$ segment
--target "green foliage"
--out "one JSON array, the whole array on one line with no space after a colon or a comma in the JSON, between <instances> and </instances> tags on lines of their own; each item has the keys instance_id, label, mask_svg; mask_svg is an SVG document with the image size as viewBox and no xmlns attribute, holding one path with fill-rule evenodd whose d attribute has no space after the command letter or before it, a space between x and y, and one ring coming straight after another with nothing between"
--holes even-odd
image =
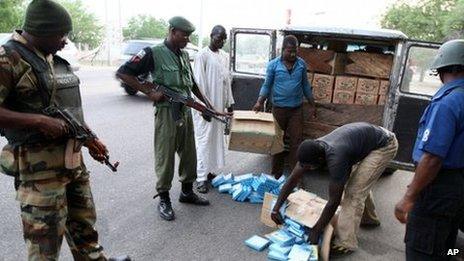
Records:
<instances>
[{"instance_id":1,"label":"green foliage","mask_svg":"<svg viewBox=\"0 0 464 261\"><path fill-rule=\"evenodd\" d=\"M192 33L190 37L188 38L190 38L190 42L195 45L199 46L199 36L197 34L193 33Z\"/></svg>"},{"instance_id":2,"label":"green foliage","mask_svg":"<svg viewBox=\"0 0 464 261\"><path fill-rule=\"evenodd\" d=\"M404 0L398 0L398 2L391 6L384 15L381 21L382 27L386 28L399 30L403 32L411 38L422 40L441 42L450 34L459 29L459 25L462 27L464 19L462 15L463 0L419 0L414 4L410 4ZM454 25L454 28L447 27L446 23ZM461 5L460 10L458 5Z\"/></svg>"},{"instance_id":3,"label":"green foliage","mask_svg":"<svg viewBox=\"0 0 464 261\"><path fill-rule=\"evenodd\" d=\"M0 33L7 33L11 32L15 29L21 28L25 11L25 5L24 0L0 0Z\"/></svg>"},{"instance_id":4,"label":"green foliage","mask_svg":"<svg viewBox=\"0 0 464 261\"><path fill-rule=\"evenodd\" d=\"M77 43L88 44L90 48L94 48L99 46L103 40L104 34L104 27L100 25L98 20L94 14L87 11L83 4L81 0L60 0L59 2L67 9L71 16L73 21L73 31L69 37L71 41Z\"/></svg>"},{"instance_id":5,"label":"green foliage","mask_svg":"<svg viewBox=\"0 0 464 261\"><path fill-rule=\"evenodd\" d=\"M129 21L127 26L123 28L123 36L125 40L133 39L156 38L164 38L167 36L168 28L168 23L162 19L156 19L155 17L148 15L139 15L132 17Z\"/></svg>"},{"instance_id":6,"label":"green foliage","mask_svg":"<svg viewBox=\"0 0 464 261\"><path fill-rule=\"evenodd\" d=\"M451 39L462 38L464 37L464 0L458 0L455 7L451 13L444 19L444 23L442 27L442 29L445 33L447 35L447 39Z\"/></svg>"}]
</instances>

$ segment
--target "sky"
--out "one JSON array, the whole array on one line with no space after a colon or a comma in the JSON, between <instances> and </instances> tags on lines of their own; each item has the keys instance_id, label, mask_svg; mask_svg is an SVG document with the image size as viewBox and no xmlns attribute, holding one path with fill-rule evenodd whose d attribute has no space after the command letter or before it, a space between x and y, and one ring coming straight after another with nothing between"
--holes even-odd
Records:
<instances>
[{"instance_id":1,"label":"sky","mask_svg":"<svg viewBox=\"0 0 464 261\"><path fill-rule=\"evenodd\" d=\"M234 1L222 0L114 0L83 0L89 11L94 12L102 23L114 28L124 26L131 17L140 14L147 14L167 20L172 16L181 15L188 19L196 25L198 34L208 35L212 27L217 24L222 24L228 29L235 27L270 28L280 28L286 25L287 10L291 8L291 24L301 26L309 25L353 27L362 28L380 28L380 18L389 5L393 4L396 0L292 0L238 0Z\"/></svg>"}]
</instances>

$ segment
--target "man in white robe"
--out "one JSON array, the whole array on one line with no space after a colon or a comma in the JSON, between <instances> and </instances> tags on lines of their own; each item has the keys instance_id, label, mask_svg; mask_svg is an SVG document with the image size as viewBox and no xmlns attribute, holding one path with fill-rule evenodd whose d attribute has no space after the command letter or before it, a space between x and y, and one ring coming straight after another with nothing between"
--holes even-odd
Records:
<instances>
[{"instance_id":1,"label":"man in white robe","mask_svg":"<svg viewBox=\"0 0 464 261\"><path fill-rule=\"evenodd\" d=\"M211 99L210 101L212 105L216 110L221 112L227 110L230 114L233 111L232 106L234 102L231 89L231 82L229 70L229 55L221 49L227 38L226 30L223 26L217 25L212 30L209 46L199 51L194 61L194 76L202 93ZM194 128L197 154L197 190L201 193L207 193L209 189L208 175L212 175L225 165L225 147L224 124L213 119L208 123L199 112L193 111Z\"/></svg>"}]
</instances>

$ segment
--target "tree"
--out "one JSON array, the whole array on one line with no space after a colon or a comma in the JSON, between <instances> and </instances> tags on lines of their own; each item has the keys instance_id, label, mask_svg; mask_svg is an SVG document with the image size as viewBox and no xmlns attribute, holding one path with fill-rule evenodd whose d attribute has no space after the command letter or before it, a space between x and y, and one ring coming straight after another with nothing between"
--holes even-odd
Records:
<instances>
[{"instance_id":1,"label":"tree","mask_svg":"<svg viewBox=\"0 0 464 261\"><path fill-rule=\"evenodd\" d=\"M24 0L0 0L0 17L2 17L0 20L0 32L11 32L15 29L21 28L24 15L25 6L24 4Z\"/></svg>"},{"instance_id":2,"label":"tree","mask_svg":"<svg viewBox=\"0 0 464 261\"><path fill-rule=\"evenodd\" d=\"M446 40L455 39L464 37L464 0L458 0L458 1L455 7L451 13L446 17L442 29L445 33L447 36Z\"/></svg>"},{"instance_id":3,"label":"tree","mask_svg":"<svg viewBox=\"0 0 464 261\"><path fill-rule=\"evenodd\" d=\"M388 9L381 21L382 27L387 28L400 30L410 37L415 39L441 42L447 35L451 33L445 26L446 21L452 16L459 12L462 13L462 10L458 10L458 2L462 2L464 0L419 0L414 4L409 4L404 0L400 0ZM449 21L453 24L455 20ZM458 17L462 21L462 17Z\"/></svg>"},{"instance_id":4,"label":"tree","mask_svg":"<svg viewBox=\"0 0 464 261\"><path fill-rule=\"evenodd\" d=\"M59 0L60 4L64 6L70 14L73 22L73 31L68 38L75 43L87 44L90 48L94 48L98 47L101 43L104 37L104 27L100 24L98 20L94 14L87 11L81 0Z\"/></svg>"},{"instance_id":5,"label":"tree","mask_svg":"<svg viewBox=\"0 0 464 261\"><path fill-rule=\"evenodd\" d=\"M133 39L154 38L165 38L168 30L168 26L167 22L162 19L157 19L150 15L138 15L131 18L130 19L127 26L123 28L123 35L124 39Z\"/></svg>"}]
</instances>

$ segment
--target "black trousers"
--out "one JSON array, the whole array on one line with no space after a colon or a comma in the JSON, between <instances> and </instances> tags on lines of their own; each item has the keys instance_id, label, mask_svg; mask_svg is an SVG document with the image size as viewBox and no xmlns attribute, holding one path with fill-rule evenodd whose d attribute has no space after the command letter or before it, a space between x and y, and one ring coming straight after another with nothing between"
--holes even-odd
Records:
<instances>
[{"instance_id":1,"label":"black trousers","mask_svg":"<svg viewBox=\"0 0 464 261\"><path fill-rule=\"evenodd\" d=\"M303 105L295 108L289 108L273 107L272 113L279 126L284 132L284 141L287 137L289 141L289 152L285 151L272 156L272 175L277 179L283 174L285 158L288 156L288 159L290 167L290 173L295 166L297 162L297 152L298 148L302 141L303 137Z\"/></svg>"},{"instance_id":2,"label":"black trousers","mask_svg":"<svg viewBox=\"0 0 464 261\"><path fill-rule=\"evenodd\" d=\"M414 205L413 209L409 214L406 229L405 241L406 245L406 260L410 261L415 260L425 261L428 260L450 260L453 256L448 254L449 249L454 249L459 228L464 221L464 171L460 170L441 170L433 182L425 188Z\"/></svg>"}]
</instances>

